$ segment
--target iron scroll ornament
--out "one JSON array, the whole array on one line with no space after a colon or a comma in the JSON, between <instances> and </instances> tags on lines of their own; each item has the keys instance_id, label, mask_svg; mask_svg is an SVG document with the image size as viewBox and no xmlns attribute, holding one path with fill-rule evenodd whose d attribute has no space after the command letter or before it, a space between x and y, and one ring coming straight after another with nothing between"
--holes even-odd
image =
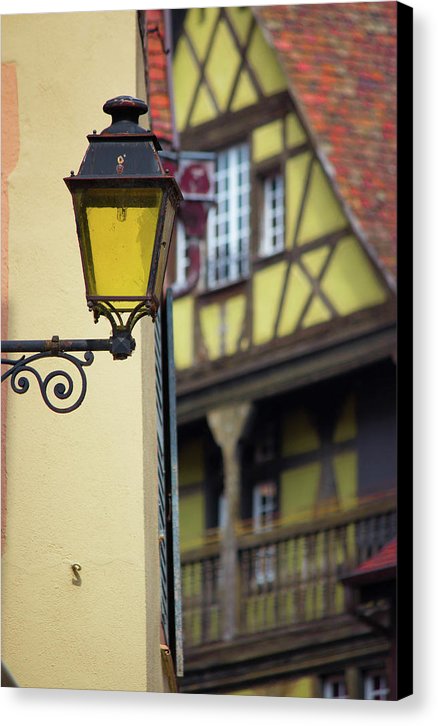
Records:
<instances>
[{"instance_id":1,"label":"iron scroll ornament","mask_svg":"<svg viewBox=\"0 0 438 726\"><path fill-rule=\"evenodd\" d=\"M69 413L76 410L82 403L88 390L85 369L95 361L93 351L109 351L115 360L123 360L130 356L135 349L136 343L131 333L132 326L148 312L139 306L133 310L128 320L129 326L123 324L117 311L117 320L113 318L112 311L100 306L94 309L95 321L102 313L111 320L113 335L107 339L90 339L60 340L58 336L53 336L51 340L28 340L2 341L2 354L18 353L23 355L17 359L1 357L1 365L8 367L1 377L2 383L8 379L14 392L20 394L26 393L31 388L31 380L37 381L42 397L49 409L56 413ZM51 371L44 377L33 365L43 359L63 360L64 368ZM64 406L58 404L57 401L74 401L70 405ZM83 352L83 359L71 354ZM76 383L71 374L76 371L76 377Z\"/></svg>"},{"instance_id":2,"label":"iron scroll ornament","mask_svg":"<svg viewBox=\"0 0 438 726\"><path fill-rule=\"evenodd\" d=\"M77 409L84 400L87 389L87 381L84 369L93 363L94 355L91 351L85 351L83 360L65 352L56 352L56 359L61 359L72 366L79 374L79 381L76 385L72 376L68 370L59 369L51 371L44 378L33 364L42 359L55 357L53 353L49 352L37 353L27 357L23 355L20 359L12 360L8 358L2 358L1 363L10 367L1 377L2 382L9 379L11 388L15 393L24 394L31 388L31 381L32 377L37 381L43 400L50 410L56 413L69 413ZM57 404L55 400L51 400L52 396L61 401L68 401L72 399L73 403L65 407ZM51 384L58 379L62 379L55 382L51 390Z\"/></svg>"},{"instance_id":3,"label":"iron scroll ornament","mask_svg":"<svg viewBox=\"0 0 438 726\"><path fill-rule=\"evenodd\" d=\"M76 410L83 402L87 389L87 382L85 369L93 363L94 359L93 351L110 351L115 359L125 359L135 348L135 341L127 330L119 334L119 338L62 340L57 336L53 336L51 340L34 340L2 341L2 354L16 353L23 354L17 360L2 356L1 365L8 367L1 377L2 382L10 379L11 388L15 393L24 394L30 389L32 380L36 380L45 403L54 413L69 413ZM33 365L44 359L50 359L63 362L63 368L51 371L45 377ZM62 406L56 402L64 402L74 401L70 405ZM71 354L83 352L83 359Z\"/></svg>"}]
</instances>

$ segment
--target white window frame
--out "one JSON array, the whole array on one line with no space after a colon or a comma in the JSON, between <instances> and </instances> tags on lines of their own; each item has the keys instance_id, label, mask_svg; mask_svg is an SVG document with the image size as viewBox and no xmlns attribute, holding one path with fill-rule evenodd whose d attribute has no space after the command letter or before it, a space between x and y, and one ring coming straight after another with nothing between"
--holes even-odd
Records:
<instances>
[{"instance_id":1,"label":"white window frame","mask_svg":"<svg viewBox=\"0 0 438 726\"><path fill-rule=\"evenodd\" d=\"M208 235L207 284L210 289L227 285L249 275L250 206L250 160L249 145L245 143L218 152L215 178L216 200L217 204L210 211L208 217Z\"/></svg>"},{"instance_id":2,"label":"white window frame","mask_svg":"<svg viewBox=\"0 0 438 726\"><path fill-rule=\"evenodd\" d=\"M177 219L176 244L176 274L173 287L176 289L183 287L187 282L190 266L189 249L191 238L187 237L184 225L181 220Z\"/></svg>"},{"instance_id":3,"label":"white window frame","mask_svg":"<svg viewBox=\"0 0 438 726\"><path fill-rule=\"evenodd\" d=\"M253 504L252 508L253 512L253 528L254 532L270 531L273 526L274 516L276 508L276 486L274 482L269 481L267 482L261 482L255 485L253 489Z\"/></svg>"},{"instance_id":4,"label":"white window frame","mask_svg":"<svg viewBox=\"0 0 438 726\"><path fill-rule=\"evenodd\" d=\"M348 698L346 681L342 674L325 677L323 681L323 698L335 699L344 699ZM338 687L338 695L334 695L335 685L339 686Z\"/></svg>"},{"instance_id":5,"label":"white window frame","mask_svg":"<svg viewBox=\"0 0 438 726\"><path fill-rule=\"evenodd\" d=\"M364 679L364 700L386 700L389 693L389 689L386 676L382 671L366 672ZM379 686L376 688L374 684L374 679L379 678Z\"/></svg>"},{"instance_id":6,"label":"white window frame","mask_svg":"<svg viewBox=\"0 0 438 726\"><path fill-rule=\"evenodd\" d=\"M253 531L257 533L271 530L273 526L276 504L277 487L273 481L257 483L254 487L252 501L253 523ZM255 583L260 586L275 582L276 576L276 549L275 545L268 545L257 548L255 555L254 571Z\"/></svg>"},{"instance_id":7,"label":"white window frame","mask_svg":"<svg viewBox=\"0 0 438 726\"><path fill-rule=\"evenodd\" d=\"M262 209L261 229L260 252L261 256L268 256L281 252L284 248L284 242L285 230L284 223L285 209L284 178L282 173L278 172L263 178L262 183L263 202Z\"/></svg>"}]
</instances>

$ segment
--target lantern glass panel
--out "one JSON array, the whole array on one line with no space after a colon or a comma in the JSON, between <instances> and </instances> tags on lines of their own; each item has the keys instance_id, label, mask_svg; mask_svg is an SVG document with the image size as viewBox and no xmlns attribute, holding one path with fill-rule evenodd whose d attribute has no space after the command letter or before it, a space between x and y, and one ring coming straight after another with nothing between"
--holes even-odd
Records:
<instances>
[{"instance_id":1,"label":"lantern glass panel","mask_svg":"<svg viewBox=\"0 0 438 726\"><path fill-rule=\"evenodd\" d=\"M154 293L157 299L160 300L161 296L168 255L171 242L176 210L169 199L167 199L162 236L162 243L166 243L161 245L160 254L154 288Z\"/></svg>"},{"instance_id":2,"label":"lantern glass panel","mask_svg":"<svg viewBox=\"0 0 438 726\"><path fill-rule=\"evenodd\" d=\"M140 300L146 297L160 209L164 192L159 187L146 189L136 188L121 189L109 188L105 189L93 188L76 192L76 215L78 221L84 270L88 296L108 300L119 310L129 310L134 308Z\"/></svg>"}]
</instances>

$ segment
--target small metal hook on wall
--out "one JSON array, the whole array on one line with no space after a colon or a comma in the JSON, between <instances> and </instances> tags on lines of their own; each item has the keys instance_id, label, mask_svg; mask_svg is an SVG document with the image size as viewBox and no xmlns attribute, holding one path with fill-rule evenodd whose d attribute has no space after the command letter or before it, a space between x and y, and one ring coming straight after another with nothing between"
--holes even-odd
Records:
<instances>
[{"instance_id":1,"label":"small metal hook on wall","mask_svg":"<svg viewBox=\"0 0 438 726\"><path fill-rule=\"evenodd\" d=\"M75 563L71 565L72 571L73 569L74 576L72 579L72 584L77 586L81 586L82 582L79 572L82 570L81 565L77 563Z\"/></svg>"}]
</instances>

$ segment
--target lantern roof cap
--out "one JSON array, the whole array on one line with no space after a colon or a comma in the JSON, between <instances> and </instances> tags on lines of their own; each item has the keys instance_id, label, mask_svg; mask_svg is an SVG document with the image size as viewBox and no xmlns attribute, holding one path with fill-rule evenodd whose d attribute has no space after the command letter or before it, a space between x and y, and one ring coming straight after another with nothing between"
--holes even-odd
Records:
<instances>
[{"instance_id":1,"label":"lantern roof cap","mask_svg":"<svg viewBox=\"0 0 438 726\"><path fill-rule=\"evenodd\" d=\"M154 134L138 125L138 117L147 112L148 106L143 100L126 95L121 95L106 101L102 109L112 116L112 124L99 134L95 131L87 136L89 145L76 176L73 172L65 181L70 190L98 181L118 179L118 184L123 186L128 178L134 180L151 178L162 179L164 184L176 186L174 180L164 169L158 153L161 149L159 142Z\"/></svg>"},{"instance_id":2,"label":"lantern roof cap","mask_svg":"<svg viewBox=\"0 0 438 726\"><path fill-rule=\"evenodd\" d=\"M107 100L103 106L103 111L112 116L112 121L111 125L103 130L101 134L117 134L121 133L130 134L144 134L150 132L142 127L138 124L139 116L148 112L148 106L143 100L127 95L121 95L114 98Z\"/></svg>"}]
</instances>

